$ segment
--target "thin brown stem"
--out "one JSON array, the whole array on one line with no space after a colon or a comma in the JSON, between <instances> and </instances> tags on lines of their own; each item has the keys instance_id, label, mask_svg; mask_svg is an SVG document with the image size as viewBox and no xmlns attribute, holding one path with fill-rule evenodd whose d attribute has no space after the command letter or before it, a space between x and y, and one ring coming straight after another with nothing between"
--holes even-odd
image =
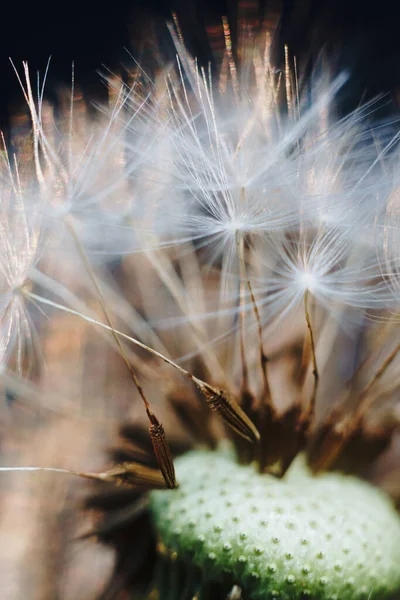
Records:
<instances>
[{"instance_id":1,"label":"thin brown stem","mask_svg":"<svg viewBox=\"0 0 400 600\"><path fill-rule=\"evenodd\" d=\"M378 380L382 377L398 354L400 350L400 344L398 344L384 361L382 364L361 392L359 396L358 405L355 412L356 418L357 419L361 418L365 414L366 410L374 400L374 397L370 396L369 392Z\"/></svg>"},{"instance_id":2,"label":"thin brown stem","mask_svg":"<svg viewBox=\"0 0 400 600\"><path fill-rule=\"evenodd\" d=\"M37 295L32 292L24 291L26 297L31 298L42 304L48 305L78 317L85 321L93 324L109 331L113 331L118 336L129 341L135 345L145 350L171 366L177 370L183 375L191 380L196 386L208 403L211 409L218 413L234 430L247 439L254 442L259 440L259 434L255 426L231 396L224 390L210 385L195 376L170 359L140 341L105 324L82 313L45 298Z\"/></svg>"},{"instance_id":3,"label":"thin brown stem","mask_svg":"<svg viewBox=\"0 0 400 600\"><path fill-rule=\"evenodd\" d=\"M95 289L106 320L116 344L123 359L133 382L141 397L144 404L150 425L150 435L158 464L168 487L173 488L177 486L173 460L163 428L157 419L151 408L150 404L145 395L144 390L137 376L134 368L129 360L121 340L114 327L110 316L102 293L86 253L81 243L69 218L66 218L65 221L68 229L75 243L83 263ZM154 424L157 423L163 435L154 433ZM163 450L159 450L162 444Z\"/></svg>"},{"instance_id":4,"label":"thin brown stem","mask_svg":"<svg viewBox=\"0 0 400 600\"><path fill-rule=\"evenodd\" d=\"M65 222L70 233L74 241L82 261L96 291L97 296L104 314L105 318L122 357L133 381L144 403L148 415L150 411L150 405L144 393L144 391L136 375L135 369L133 367L127 356L121 341L115 330L107 308L105 302L103 295L99 286L91 265L79 239L72 224L70 219L66 217Z\"/></svg>"},{"instance_id":5,"label":"thin brown stem","mask_svg":"<svg viewBox=\"0 0 400 600\"><path fill-rule=\"evenodd\" d=\"M271 396L269 382L268 380L267 367L269 360L264 351L262 336L262 326L260 314L251 283L247 274L243 253L243 251L239 256L241 267L241 279L244 278L250 297L253 311L257 325L259 349L259 356L264 388L264 397L267 403L269 403Z\"/></svg>"},{"instance_id":6,"label":"thin brown stem","mask_svg":"<svg viewBox=\"0 0 400 600\"><path fill-rule=\"evenodd\" d=\"M240 334L240 350L242 369L242 378L241 387L242 393L247 392L249 388L248 383L248 372L245 349L245 313L244 306L245 302L244 287L245 272L244 261L244 243L243 236L237 232L236 237L237 247L239 259L239 274L240 278L239 285L239 312Z\"/></svg>"},{"instance_id":7,"label":"thin brown stem","mask_svg":"<svg viewBox=\"0 0 400 600\"><path fill-rule=\"evenodd\" d=\"M249 292L252 304L254 314L256 319L258 332L259 346L259 352L260 364L263 378L264 386L265 397L268 401L271 397L267 371L269 359L264 350L262 336L262 328L261 319L259 311L253 291L251 283L249 279L246 274L246 282Z\"/></svg>"},{"instance_id":8,"label":"thin brown stem","mask_svg":"<svg viewBox=\"0 0 400 600\"><path fill-rule=\"evenodd\" d=\"M312 393L307 407L305 412L309 416L313 415L315 410L315 405L318 388L319 380L319 374L317 364L315 346L315 342L312 324L310 315L308 302L309 298L309 291L307 288L304 294L304 306L305 318L307 326L309 333L310 347L311 351L311 358L313 371L312 372L314 379L314 383Z\"/></svg>"}]
</instances>

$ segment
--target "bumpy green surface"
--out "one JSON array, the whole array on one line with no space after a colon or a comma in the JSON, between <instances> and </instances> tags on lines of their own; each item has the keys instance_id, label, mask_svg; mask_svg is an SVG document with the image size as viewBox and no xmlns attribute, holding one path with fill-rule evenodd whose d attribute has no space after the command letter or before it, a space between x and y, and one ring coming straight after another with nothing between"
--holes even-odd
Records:
<instances>
[{"instance_id":1,"label":"bumpy green surface","mask_svg":"<svg viewBox=\"0 0 400 600\"><path fill-rule=\"evenodd\" d=\"M300 456L282 481L258 473L250 466L239 466L228 452L189 452L175 462L180 487L176 490L152 492L151 508L156 528L164 545L181 559L200 568L207 579L217 581L226 577L243 588L245 598L269 598L292 599L304 597L347 600L382 598L400 591L400 520L390 501L383 493L357 478L336 474L325 474L316 478L309 474Z\"/></svg>"}]
</instances>

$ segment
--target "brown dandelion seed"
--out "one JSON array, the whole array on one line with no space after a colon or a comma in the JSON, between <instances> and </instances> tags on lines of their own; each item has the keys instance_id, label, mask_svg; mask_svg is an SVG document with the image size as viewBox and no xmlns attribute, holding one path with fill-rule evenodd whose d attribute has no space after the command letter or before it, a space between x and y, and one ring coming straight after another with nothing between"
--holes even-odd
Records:
<instances>
[{"instance_id":1,"label":"brown dandelion seed","mask_svg":"<svg viewBox=\"0 0 400 600\"><path fill-rule=\"evenodd\" d=\"M256 427L253 423L232 397L225 390L216 388L192 376L193 381L207 401L209 407L221 417L230 427L234 431L244 438L252 442L258 442L261 437Z\"/></svg>"},{"instance_id":2,"label":"brown dandelion seed","mask_svg":"<svg viewBox=\"0 0 400 600\"><path fill-rule=\"evenodd\" d=\"M165 431L163 425L158 420L154 413L147 411L150 423L149 433L158 464L168 487L172 489L178 486L176 479L175 470L172 456L166 437Z\"/></svg>"}]
</instances>

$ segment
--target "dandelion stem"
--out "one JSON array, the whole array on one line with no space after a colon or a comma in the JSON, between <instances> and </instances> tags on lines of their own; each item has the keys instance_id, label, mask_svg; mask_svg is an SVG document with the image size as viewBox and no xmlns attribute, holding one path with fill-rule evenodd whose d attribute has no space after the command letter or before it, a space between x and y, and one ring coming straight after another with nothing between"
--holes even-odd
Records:
<instances>
[{"instance_id":1,"label":"dandelion stem","mask_svg":"<svg viewBox=\"0 0 400 600\"><path fill-rule=\"evenodd\" d=\"M371 389L374 385L384 374L400 351L400 344L398 344L384 361L380 367L371 379L363 389L360 393L358 402L358 406L355 412L356 416L356 420L360 419L364 415L366 410L370 404L374 401L374 397L370 397L369 393Z\"/></svg>"},{"instance_id":2,"label":"dandelion stem","mask_svg":"<svg viewBox=\"0 0 400 600\"><path fill-rule=\"evenodd\" d=\"M264 398L268 404L271 396L267 372L267 368L268 358L264 351L262 336L262 327L260 314L251 283L247 274L244 258L244 243L243 236L241 236L241 243L239 247L239 257L241 269L241 283L243 278L246 283L249 293L253 310L257 325L259 344L259 353L261 370L264 384ZM244 360L244 347L241 351L243 360ZM244 319L244 310L242 310L241 313ZM241 343L244 336L244 334L241 338Z\"/></svg>"},{"instance_id":3,"label":"dandelion stem","mask_svg":"<svg viewBox=\"0 0 400 600\"><path fill-rule=\"evenodd\" d=\"M380 379L392 362L400 350L400 344L398 344L391 353L385 360L381 366L367 385L364 389L362 393L367 393L375 383L379 379Z\"/></svg>"},{"instance_id":4,"label":"dandelion stem","mask_svg":"<svg viewBox=\"0 0 400 600\"><path fill-rule=\"evenodd\" d=\"M269 382L268 380L267 367L269 360L267 356L264 351L262 336L262 328L261 319L259 311L254 294L251 283L248 277L246 275L246 282L249 292L252 304L254 314L256 319L258 332L259 342L260 363L263 377L265 397L268 401L271 398Z\"/></svg>"},{"instance_id":5,"label":"dandelion stem","mask_svg":"<svg viewBox=\"0 0 400 600\"><path fill-rule=\"evenodd\" d=\"M0 472L15 472L19 471L32 472L37 472L41 471L48 472L53 472L67 474L89 479L98 479L99 477L98 475L90 473L85 473L62 468L44 467L31 466L29 467L0 467Z\"/></svg>"},{"instance_id":6,"label":"dandelion stem","mask_svg":"<svg viewBox=\"0 0 400 600\"><path fill-rule=\"evenodd\" d=\"M0 472L16 472L20 471L29 472L52 472L66 474L92 480L110 482L110 483L141 486L151 489L165 487L165 479L159 470L134 463L125 463L107 471L99 473L83 472L60 468L50 467L27 466L21 467L0 467Z\"/></svg>"},{"instance_id":7,"label":"dandelion stem","mask_svg":"<svg viewBox=\"0 0 400 600\"><path fill-rule=\"evenodd\" d=\"M123 359L134 383L144 403L147 414L151 413L150 405L146 397L143 389L137 377L135 370L132 365L127 356L120 339L116 332L112 322L101 291L91 265L73 226L70 219L66 217L65 222L67 227L74 241L86 270L95 288L97 296L104 314L105 318Z\"/></svg>"},{"instance_id":8,"label":"dandelion stem","mask_svg":"<svg viewBox=\"0 0 400 600\"><path fill-rule=\"evenodd\" d=\"M66 469L47 467L36 467L33 466L29 467L0 467L0 471L3 472L7 472L7 471L11 472L18 471L45 471L58 472L70 474L77 474L73 471L69 471L71 470Z\"/></svg>"},{"instance_id":9,"label":"dandelion stem","mask_svg":"<svg viewBox=\"0 0 400 600\"><path fill-rule=\"evenodd\" d=\"M311 352L311 358L313 371L314 383L312 393L306 411L306 415L310 416L314 413L316 398L318 388L319 378L319 374L317 365L314 336L309 309L308 301L309 297L309 291L307 288L304 293L304 304L305 318L309 333L310 344Z\"/></svg>"},{"instance_id":10,"label":"dandelion stem","mask_svg":"<svg viewBox=\"0 0 400 600\"><path fill-rule=\"evenodd\" d=\"M240 351L242 367L242 380L241 385L242 393L248 391L248 372L245 351L245 315L244 306L245 302L244 293L244 280L246 277L244 261L244 243L243 236L237 232L236 233L240 270L239 293L239 309L240 331Z\"/></svg>"},{"instance_id":11,"label":"dandelion stem","mask_svg":"<svg viewBox=\"0 0 400 600\"><path fill-rule=\"evenodd\" d=\"M65 304L73 308L80 313L96 318L96 314L85 302L81 300L68 288L59 282L50 277L38 269L35 268L30 270L30 280L49 291L53 295L57 296L63 300ZM154 371L145 360L141 360L137 354L133 355L131 350L126 350L130 361L133 361L132 356L134 357L136 372L148 377L154 377ZM113 337L111 341L108 330L103 330L102 334L105 340L109 343L113 343L116 349L118 349ZM143 325L143 321L140 316L136 321L136 312L134 323L127 322L132 330L136 324L139 328ZM158 337L154 334L152 338L157 346L157 343L163 347L161 342ZM149 325L145 331L147 332L151 329ZM110 296L110 303L114 297ZM104 286L104 280L101 285Z\"/></svg>"},{"instance_id":12,"label":"dandelion stem","mask_svg":"<svg viewBox=\"0 0 400 600\"><path fill-rule=\"evenodd\" d=\"M62 311L78 317L87 322L98 326L110 332L114 331L116 335L125 339L131 342L142 349L146 350L166 363L172 366L186 376L192 375L178 364L162 354L136 339L114 328L83 313L51 300L45 298L27 290L23 290L23 293L29 298L33 299L42 304L47 305Z\"/></svg>"},{"instance_id":13,"label":"dandelion stem","mask_svg":"<svg viewBox=\"0 0 400 600\"><path fill-rule=\"evenodd\" d=\"M24 294L40 303L48 305L78 317L87 322L91 323L114 333L114 334L127 340L157 357L177 370L183 375L192 381L206 399L211 409L218 413L233 428L244 437L252 441L257 441L260 435L252 422L232 398L228 397L225 391L216 388L199 379L176 363L157 351L136 339L108 325L75 310L37 295L25 289ZM234 428L232 419L227 418L228 415L235 418L240 425L241 431L237 424ZM220 402L214 402L218 398Z\"/></svg>"},{"instance_id":14,"label":"dandelion stem","mask_svg":"<svg viewBox=\"0 0 400 600\"><path fill-rule=\"evenodd\" d=\"M77 249L95 289L106 320L121 355L131 376L133 382L143 401L150 424L150 435L158 464L166 483L169 488L177 487L174 465L172 457L163 427L158 421L145 394L142 386L137 377L136 372L132 364L128 358L123 345L113 325L102 293L86 253L69 218L66 218L65 221L68 229L76 245ZM157 431L155 434L155 422L157 425ZM160 444L162 447L162 452L160 449Z\"/></svg>"}]
</instances>

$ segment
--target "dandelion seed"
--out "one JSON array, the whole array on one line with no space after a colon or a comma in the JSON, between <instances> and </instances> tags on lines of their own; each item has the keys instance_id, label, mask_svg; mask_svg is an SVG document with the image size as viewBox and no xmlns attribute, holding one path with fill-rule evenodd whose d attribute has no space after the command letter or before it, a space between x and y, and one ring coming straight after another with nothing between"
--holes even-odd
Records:
<instances>
[{"instance_id":1,"label":"dandelion seed","mask_svg":"<svg viewBox=\"0 0 400 600\"><path fill-rule=\"evenodd\" d=\"M29 286L30 271L39 261L43 248L44 240L42 222L42 209L37 199L32 198L32 202L15 187L13 181L8 180L1 190L0 207L0 308L1 335L0 352L0 366L6 366L15 356L15 369L26 376L36 367L40 352L38 338L32 317L27 309L22 291L25 286ZM11 168L8 162L6 167ZM8 177L12 176L10 171Z\"/></svg>"}]
</instances>

